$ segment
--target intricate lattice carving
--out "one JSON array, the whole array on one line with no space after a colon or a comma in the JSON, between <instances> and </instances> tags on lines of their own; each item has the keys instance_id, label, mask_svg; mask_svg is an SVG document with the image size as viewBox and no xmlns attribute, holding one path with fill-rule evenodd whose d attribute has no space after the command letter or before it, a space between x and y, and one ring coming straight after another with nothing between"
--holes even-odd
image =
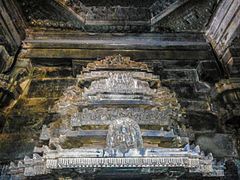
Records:
<instances>
[{"instance_id":1,"label":"intricate lattice carving","mask_svg":"<svg viewBox=\"0 0 240 180\"><path fill-rule=\"evenodd\" d=\"M91 94L102 93L106 92L111 93L116 93L135 94L139 93L149 95L153 95L155 92L149 86L148 82L135 79L132 77L131 73L125 72L121 72L119 73L110 73L109 76L110 74L109 78L96 81L93 82L88 90L86 90L86 94L90 95Z\"/></svg>"},{"instance_id":2,"label":"intricate lattice carving","mask_svg":"<svg viewBox=\"0 0 240 180\"><path fill-rule=\"evenodd\" d=\"M171 121L170 118L169 114L173 115L174 113L172 110L160 111L157 109L152 109L150 110L142 108L125 108L127 109L119 108L98 108L91 110L90 110L86 108L82 110L84 111L78 113L73 116L71 120L72 126L93 125L106 125L110 124L116 119L118 119L122 117L128 117L135 120L138 124L143 125L158 125L165 126L169 125Z\"/></svg>"}]
</instances>

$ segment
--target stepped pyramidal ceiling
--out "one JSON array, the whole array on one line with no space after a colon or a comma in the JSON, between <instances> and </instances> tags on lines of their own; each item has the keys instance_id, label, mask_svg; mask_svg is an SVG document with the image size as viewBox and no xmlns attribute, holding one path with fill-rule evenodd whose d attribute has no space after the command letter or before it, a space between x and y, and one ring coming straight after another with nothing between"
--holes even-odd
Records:
<instances>
[{"instance_id":1,"label":"stepped pyramidal ceiling","mask_svg":"<svg viewBox=\"0 0 240 180\"><path fill-rule=\"evenodd\" d=\"M226 180L238 180L240 176L240 17L240 0L100 0L0 0L0 179L6 180L49 179L69 180L120 179L159 180L203 180L207 179Z\"/></svg>"},{"instance_id":2,"label":"stepped pyramidal ceiling","mask_svg":"<svg viewBox=\"0 0 240 180\"><path fill-rule=\"evenodd\" d=\"M183 130L180 119L182 118L181 110L174 93L169 92L169 89L162 87L158 77L153 74L146 64L130 61L130 57L125 57L119 56L109 56L102 60L90 63L83 70L81 75L77 76L78 80L76 85L68 87L61 98L54 106L52 114L58 113L54 122L43 126L40 136L39 146L34 147L33 158L25 157L23 161L19 161L17 166L11 162L10 171L14 178L25 176L30 177L42 175L55 174L55 171L75 171L81 176L98 176L98 174L112 173L105 171L109 168L115 168L116 172L130 171L126 168L137 168L137 172L131 173L148 174L154 175L159 173L168 174L178 177L184 173L183 168L191 173L200 173L204 176L223 176L223 170L220 164L214 164L213 157L211 153L206 156L201 150L199 146L189 145L188 131Z\"/></svg>"}]
</instances>

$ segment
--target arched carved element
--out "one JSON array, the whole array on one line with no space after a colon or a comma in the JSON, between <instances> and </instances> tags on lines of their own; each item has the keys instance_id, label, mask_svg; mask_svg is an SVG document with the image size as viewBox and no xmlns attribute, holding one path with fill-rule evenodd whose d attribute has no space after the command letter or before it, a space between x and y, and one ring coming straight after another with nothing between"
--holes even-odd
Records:
<instances>
[{"instance_id":1,"label":"arched carved element","mask_svg":"<svg viewBox=\"0 0 240 180\"><path fill-rule=\"evenodd\" d=\"M150 70L146 64L139 62L132 61L131 62L130 57L124 57L120 55L115 55L113 56L108 56L103 59L103 60L92 62L94 63L89 63L86 68L83 68L83 71L86 72L94 70L101 70L108 69L112 70L116 69L131 70L135 70L150 71Z\"/></svg>"}]
</instances>

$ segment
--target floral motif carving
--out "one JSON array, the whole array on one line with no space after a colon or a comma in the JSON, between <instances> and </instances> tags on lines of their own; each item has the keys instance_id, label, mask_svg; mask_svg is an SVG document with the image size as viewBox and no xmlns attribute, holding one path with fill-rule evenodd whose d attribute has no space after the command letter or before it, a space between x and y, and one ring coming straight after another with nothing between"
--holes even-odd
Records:
<instances>
[{"instance_id":1,"label":"floral motif carving","mask_svg":"<svg viewBox=\"0 0 240 180\"><path fill-rule=\"evenodd\" d=\"M114 56L110 56L106 57L102 60L98 61L96 61L93 63L89 63L86 68L83 69L83 71L87 71L99 69L135 69L141 70L150 71L146 64L139 62L132 61L131 62L130 57L124 57L120 55L116 55Z\"/></svg>"}]
</instances>

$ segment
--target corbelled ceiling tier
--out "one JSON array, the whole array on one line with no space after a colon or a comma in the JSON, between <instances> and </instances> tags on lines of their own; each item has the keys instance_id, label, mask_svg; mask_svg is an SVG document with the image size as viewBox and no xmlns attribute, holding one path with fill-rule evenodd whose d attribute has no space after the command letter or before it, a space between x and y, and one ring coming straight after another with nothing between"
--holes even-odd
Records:
<instances>
[{"instance_id":1,"label":"corbelled ceiling tier","mask_svg":"<svg viewBox=\"0 0 240 180\"><path fill-rule=\"evenodd\" d=\"M34 0L21 0L19 2L23 9L26 18L30 26L31 27L71 29L92 32L167 32L176 32L203 31L210 18L217 3L217 0L202 1L198 0L166 0L162 1L158 0L142 1L140 0L136 1L130 0L126 1L110 0L99 1L73 0L52 0L48 1L44 0L40 1Z\"/></svg>"}]
</instances>

